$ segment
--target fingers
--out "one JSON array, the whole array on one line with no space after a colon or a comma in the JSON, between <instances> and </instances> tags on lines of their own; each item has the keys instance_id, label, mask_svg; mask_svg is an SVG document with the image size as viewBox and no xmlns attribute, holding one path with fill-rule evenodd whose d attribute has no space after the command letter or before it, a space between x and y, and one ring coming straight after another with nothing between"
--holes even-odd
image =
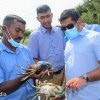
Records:
<instances>
[{"instance_id":1,"label":"fingers","mask_svg":"<svg viewBox=\"0 0 100 100\"><path fill-rule=\"evenodd\" d=\"M27 72L35 72L36 66L35 68L36 64L33 65L29 66L28 70L27 68L26 71Z\"/></svg>"},{"instance_id":2,"label":"fingers","mask_svg":"<svg viewBox=\"0 0 100 100\"><path fill-rule=\"evenodd\" d=\"M77 84L76 82L72 82L67 84L67 88L68 90L72 89L72 91L74 94L76 90L77 92L78 88L77 87L76 88Z\"/></svg>"},{"instance_id":3,"label":"fingers","mask_svg":"<svg viewBox=\"0 0 100 100\"><path fill-rule=\"evenodd\" d=\"M36 68L37 64L35 64L30 66L28 67L30 68L26 69L26 73L29 74L31 74L30 78L35 78L40 79L44 77L46 75L50 76L53 75L54 70L52 69L48 70L44 70L42 71L38 74L35 73L37 69Z\"/></svg>"},{"instance_id":4,"label":"fingers","mask_svg":"<svg viewBox=\"0 0 100 100\"><path fill-rule=\"evenodd\" d=\"M73 94L75 91L79 91L77 90L82 86L86 85L87 84L86 80L85 80L81 78L74 78L70 80L66 83L66 86L68 90L72 89Z\"/></svg>"},{"instance_id":5,"label":"fingers","mask_svg":"<svg viewBox=\"0 0 100 100\"><path fill-rule=\"evenodd\" d=\"M49 76L53 76L54 71L50 70L51 71L47 71L47 75Z\"/></svg>"},{"instance_id":6,"label":"fingers","mask_svg":"<svg viewBox=\"0 0 100 100\"><path fill-rule=\"evenodd\" d=\"M44 77L47 72L46 71L42 71L38 74L35 74L35 73L30 77L33 78L40 79Z\"/></svg>"},{"instance_id":7,"label":"fingers","mask_svg":"<svg viewBox=\"0 0 100 100\"><path fill-rule=\"evenodd\" d=\"M53 76L54 70L55 69L49 69L51 70L47 70L47 75L49 76Z\"/></svg>"},{"instance_id":8,"label":"fingers","mask_svg":"<svg viewBox=\"0 0 100 100\"><path fill-rule=\"evenodd\" d=\"M42 71L40 74L40 78L42 78L48 73L46 71Z\"/></svg>"},{"instance_id":9,"label":"fingers","mask_svg":"<svg viewBox=\"0 0 100 100\"><path fill-rule=\"evenodd\" d=\"M78 91L80 86L78 85L80 84L76 84L76 91Z\"/></svg>"},{"instance_id":10,"label":"fingers","mask_svg":"<svg viewBox=\"0 0 100 100\"><path fill-rule=\"evenodd\" d=\"M40 77L40 75L38 74L33 74L29 77L35 79L39 79Z\"/></svg>"}]
</instances>

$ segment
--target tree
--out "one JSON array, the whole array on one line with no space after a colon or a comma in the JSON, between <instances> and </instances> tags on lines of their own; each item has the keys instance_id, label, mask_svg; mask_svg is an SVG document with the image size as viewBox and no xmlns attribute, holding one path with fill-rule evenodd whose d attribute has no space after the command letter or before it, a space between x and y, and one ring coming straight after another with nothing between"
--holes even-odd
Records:
<instances>
[{"instance_id":1,"label":"tree","mask_svg":"<svg viewBox=\"0 0 100 100\"><path fill-rule=\"evenodd\" d=\"M24 44L25 39L29 37L29 36L32 31L33 30L26 29L24 33L23 42Z\"/></svg>"},{"instance_id":2,"label":"tree","mask_svg":"<svg viewBox=\"0 0 100 100\"><path fill-rule=\"evenodd\" d=\"M80 14L82 19L83 19L83 21L90 24L95 23L96 24L100 24L100 0L84 0L84 3L83 4L78 6L76 9L79 13Z\"/></svg>"},{"instance_id":3,"label":"tree","mask_svg":"<svg viewBox=\"0 0 100 100\"><path fill-rule=\"evenodd\" d=\"M2 31L2 26L0 26L0 36L3 36Z\"/></svg>"}]
</instances>

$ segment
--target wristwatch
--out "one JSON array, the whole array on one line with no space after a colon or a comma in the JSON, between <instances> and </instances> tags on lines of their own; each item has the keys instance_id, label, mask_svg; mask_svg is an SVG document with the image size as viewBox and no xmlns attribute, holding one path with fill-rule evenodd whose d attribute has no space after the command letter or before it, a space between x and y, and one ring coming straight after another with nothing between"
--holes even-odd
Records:
<instances>
[{"instance_id":1,"label":"wristwatch","mask_svg":"<svg viewBox=\"0 0 100 100\"><path fill-rule=\"evenodd\" d=\"M84 74L80 77L84 79L88 82L89 82L89 78L87 73Z\"/></svg>"}]
</instances>

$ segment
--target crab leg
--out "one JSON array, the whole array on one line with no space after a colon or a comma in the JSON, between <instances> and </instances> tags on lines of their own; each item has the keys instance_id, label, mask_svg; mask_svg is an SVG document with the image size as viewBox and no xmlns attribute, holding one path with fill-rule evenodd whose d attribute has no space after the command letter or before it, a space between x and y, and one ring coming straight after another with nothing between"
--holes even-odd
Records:
<instances>
[{"instance_id":1,"label":"crab leg","mask_svg":"<svg viewBox=\"0 0 100 100\"><path fill-rule=\"evenodd\" d=\"M29 75L24 77L24 78L21 79L21 81L23 81L27 80L30 76L34 74L35 73L33 73L29 74Z\"/></svg>"},{"instance_id":2,"label":"crab leg","mask_svg":"<svg viewBox=\"0 0 100 100\"><path fill-rule=\"evenodd\" d=\"M41 89L40 88L32 84L28 81L27 81L31 86L32 87L37 89Z\"/></svg>"},{"instance_id":3,"label":"crab leg","mask_svg":"<svg viewBox=\"0 0 100 100\"><path fill-rule=\"evenodd\" d=\"M17 65L16 66L21 68L22 69L26 71L35 71L35 69L27 69L21 66Z\"/></svg>"}]
</instances>

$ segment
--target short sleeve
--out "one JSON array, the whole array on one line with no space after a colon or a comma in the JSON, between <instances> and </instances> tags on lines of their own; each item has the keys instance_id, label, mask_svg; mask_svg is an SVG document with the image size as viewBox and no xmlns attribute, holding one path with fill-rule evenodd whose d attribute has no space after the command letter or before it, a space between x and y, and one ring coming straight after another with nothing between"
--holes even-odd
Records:
<instances>
[{"instance_id":1,"label":"short sleeve","mask_svg":"<svg viewBox=\"0 0 100 100\"><path fill-rule=\"evenodd\" d=\"M100 25L95 25L94 31L100 32Z\"/></svg>"}]
</instances>

